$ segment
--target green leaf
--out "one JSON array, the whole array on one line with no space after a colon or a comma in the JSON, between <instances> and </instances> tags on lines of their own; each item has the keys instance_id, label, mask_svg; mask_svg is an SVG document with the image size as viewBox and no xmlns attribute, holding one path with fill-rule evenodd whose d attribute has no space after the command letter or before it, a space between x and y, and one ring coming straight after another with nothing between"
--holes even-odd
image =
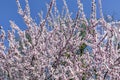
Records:
<instances>
[{"instance_id":1,"label":"green leaf","mask_svg":"<svg viewBox=\"0 0 120 80\"><path fill-rule=\"evenodd\" d=\"M28 39L28 43L29 41L32 45L32 40L30 35L27 33L26 34L26 38Z\"/></svg>"},{"instance_id":2,"label":"green leaf","mask_svg":"<svg viewBox=\"0 0 120 80\"><path fill-rule=\"evenodd\" d=\"M66 58L70 58L70 54L66 52L64 55Z\"/></svg>"},{"instance_id":3,"label":"green leaf","mask_svg":"<svg viewBox=\"0 0 120 80\"><path fill-rule=\"evenodd\" d=\"M82 40L86 35L86 31L81 31L79 36L83 37L80 39Z\"/></svg>"},{"instance_id":4,"label":"green leaf","mask_svg":"<svg viewBox=\"0 0 120 80\"><path fill-rule=\"evenodd\" d=\"M79 45L79 49L80 49L84 50L87 46L84 42L80 47Z\"/></svg>"},{"instance_id":5,"label":"green leaf","mask_svg":"<svg viewBox=\"0 0 120 80\"><path fill-rule=\"evenodd\" d=\"M81 29L82 27L85 31L86 29L86 25L84 23L81 25Z\"/></svg>"},{"instance_id":6,"label":"green leaf","mask_svg":"<svg viewBox=\"0 0 120 80\"><path fill-rule=\"evenodd\" d=\"M90 32L90 34L94 35L95 34L95 30L93 29L91 29Z\"/></svg>"},{"instance_id":7,"label":"green leaf","mask_svg":"<svg viewBox=\"0 0 120 80\"><path fill-rule=\"evenodd\" d=\"M23 46L21 41L19 41L19 46L18 50L21 51L23 50Z\"/></svg>"},{"instance_id":8,"label":"green leaf","mask_svg":"<svg viewBox=\"0 0 120 80\"><path fill-rule=\"evenodd\" d=\"M86 75L87 74L83 73L82 80L86 80Z\"/></svg>"},{"instance_id":9,"label":"green leaf","mask_svg":"<svg viewBox=\"0 0 120 80\"><path fill-rule=\"evenodd\" d=\"M61 61L61 65L65 65L64 66L68 63L65 61Z\"/></svg>"},{"instance_id":10,"label":"green leaf","mask_svg":"<svg viewBox=\"0 0 120 80\"><path fill-rule=\"evenodd\" d=\"M74 80L74 78L70 78L72 79L68 79L70 80Z\"/></svg>"},{"instance_id":11,"label":"green leaf","mask_svg":"<svg viewBox=\"0 0 120 80\"><path fill-rule=\"evenodd\" d=\"M87 66L85 61L82 57L81 59L82 67L85 68L87 68Z\"/></svg>"},{"instance_id":12,"label":"green leaf","mask_svg":"<svg viewBox=\"0 0 120 80\"><path fill-rule=\"evenodd\" d=\"M93 68L95 79L97 79L97 75L98 76L96 68Z\"/></svg>"},{"instance_id":13,"label":"green leaf","mask_svg":"<svg viewBox=\"0 0 120 80\"><path fill-rule=\"evenodd\" d=\"M82 56L84 53L84 51L87 46L84 42L83 44L80 45L78 51L77 49L76 54Z\"/></svg>"},{"instance_id":14,"label":"green leaf","mask_svg":"<svg viewBox=\"0 0 120 80\"><path fill-rule=\"evenodd\" d=\"M82 76L82 80L86 80L85 76Z\"/></svg>"},{"instance_id":15,"label":"green leaf","mask_svg":"<svg viewBox=\"0 0 120 80\"><path fill-rule=\"evenodd\" d=\"M80 39L83 39L86 35L86 25L84 23L79 27L83 29L83 31L82 29L79 35L79 36L83 37Z\"/></svg>"}]
</instances>

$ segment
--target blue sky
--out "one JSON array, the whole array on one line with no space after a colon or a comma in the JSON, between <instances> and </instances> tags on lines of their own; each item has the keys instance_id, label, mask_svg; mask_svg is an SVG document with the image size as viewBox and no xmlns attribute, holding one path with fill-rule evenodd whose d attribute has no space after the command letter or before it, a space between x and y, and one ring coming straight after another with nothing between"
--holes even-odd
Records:
<instances>
[{"instance_id":1,"label":"blue sky","mask_svg":"<svg viewBox=\"0 0 120 80\"><path fill-rule=\"evenodd\" d=\"M24 22L19 14L17 13L17 9L16 0L0 0L0 25L2 25L3 26L5 30L9 30L10 28L9 20L13 20L21 29L25 29L26 28L26 24L25 26ZM105 15L113 15L117 21L118 20L120 19L120 4L119 6L120 0L102 0L103 7L103 11ZM29 2L31 10L31 14L32 18L33 18L37 21L39 21L38 13L39 13L42 9L45 15L46 13L46 3L48 3L51 1L49 0L29 0ZM69 8L71 13L72 12L73 12L73 16L75 16L77 10L76 6L77 8L76 0L66 0ZM89 17L91 9L91 3L90 1L92 0L80 0L82 1L84 5L84 9L85 13L87 16L88 17ZM62 0L57 0L57 5L60 10L62 9L62 4L63 6ZM22 6L24 9L25 2L24 4L24 0L20 0Z\"/></svg>"}]
</instances>

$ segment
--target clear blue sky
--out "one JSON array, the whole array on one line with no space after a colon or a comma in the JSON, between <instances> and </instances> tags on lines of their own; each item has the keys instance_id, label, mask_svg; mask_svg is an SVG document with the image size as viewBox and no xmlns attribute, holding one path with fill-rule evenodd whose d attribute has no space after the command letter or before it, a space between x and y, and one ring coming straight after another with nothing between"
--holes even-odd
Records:
<instances>
[{"instance_id":1,"label":"clear blue sky","mask_svg":"<svg viewBox=\"0 0 120 80\"><path fill-rule=\"evenodd\" d=\"M9 20L11 20L15 21L15 22L21 29L25 29L26 27L21 17L17 12L17 9L16 0L0 0L0 25L2 25L3 26L5 30L9 30L10 28ZM104 14L106 14L113 15L117 21L118 20L120 19L120 0L102 0L103 6L103 10ZM42 9L43 11L46 15L46 3L48 3L51 1L49 0L29 0L29 2L31 10L31 14L33 18L37 21L39 20L38 15L38 14ZM76 0L66 0L68 4L70 11L73 12L73 16L75 16L77 10L76 6L77 8ZM89 6L91 6L91 2L90 1L92 0L82 0L82 1L84 5L84 9L85 13L87 16L88 18L90 14L91 9L90 11L91 7ZM62 0L57 0L57 5L60 10L63 9L61 8L63 3L62 4ZM25 2L24 4L24 0L20 0L22 6L24 9Z\"/></svg>"}]
</instances>

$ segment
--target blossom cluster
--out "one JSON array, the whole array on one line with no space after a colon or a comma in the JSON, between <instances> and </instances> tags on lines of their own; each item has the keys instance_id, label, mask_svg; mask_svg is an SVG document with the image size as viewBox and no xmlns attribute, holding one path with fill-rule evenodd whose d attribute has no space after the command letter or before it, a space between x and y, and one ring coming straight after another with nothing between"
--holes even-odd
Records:
<instances>
[{"instance_id":1,"label":"blossom cluster","mask_svg":"<svg viewBox=\"0 0 120 80\"><path fill-rule=\"evenodd\" d=\"M64 7L62 12L61 14L57 8L56 1L57 0L51 0L50 4L47 7L48 11L45 18L43 18L43 14L41 12L39 15L40 19L40 23L38 25L31 16L30 12L30 8L28 2L28 0L25 0L26 4L25 9L23 10L19 1L20 0L16 0L16 1L18 8L18 12L21 16L26 24L27 28L26 30L21 30L18 26L14 21L10 21L11 26L12 30L8 32L7 37L5 32L1 27L0 36L0 80L119 80L120 78L120 22L118 21L113 21L107 22L104 18L102 11L102 7L101 0L98 1L99 5L100 14L100 18L98 19L97 20L96 13L96 5L95 0L91 0L92 4L91 14L91 18L88 20L85 14L83 9L83 5L80 0L77 0L78 7L78 11L74 20L72 17L65 0L63 0ZM7 39L9 43L9 48L7 49L3 42ZM16 34L18 34L19 38L20 39L16 40Z\"/></svg>"}]
</instances>

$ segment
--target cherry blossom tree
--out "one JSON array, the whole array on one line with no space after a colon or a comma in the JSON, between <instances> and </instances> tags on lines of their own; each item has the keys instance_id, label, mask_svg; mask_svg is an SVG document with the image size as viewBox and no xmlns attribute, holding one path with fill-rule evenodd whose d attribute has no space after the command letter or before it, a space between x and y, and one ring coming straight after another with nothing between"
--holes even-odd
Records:
<instances>
[{"instance_id":1,"label":"cherry blossom tree","mask_svg":"<svg viewBox=\"0 0 120 80\"><path fill-rule=\"evenodd\" d=\"M10 20L10 22L12 30L8 32L7 36L5 32L1 26L0 37L0 80L119 80L120 78L120 27L120 23L119 21L115 21L107 22L104 18L102 11L102 7L101 0L99 0L99 6L98 4L100 14L100 18L98 20L96 17L96 5L95 0L91 0L92 4L91 14L91 18L88 20L85 14L84 15L83 5L80 0L77 0L78 7L78 11L74 20L72 17L65 0L63 0L64 7L62 12L61 14L57 8L56 1L57 0L51 0L50 4L47 7L47 13L45 18L43 18L43 16L42 11L39 15L40 19L40 23L38 25L31 16L30 12L30 8L28 2L28 0L25 0L26 4L25 9L23 10L19 1L20 0L16 0L16 1L18 8L18 12L21 16L26 24L27 28L26 30L21 30L15 22ZM9 43L9 48L7 49L3 42L7 39ZM19 40L16 40L16 36L15 34L16 32L19 36ZM49 28L53 29L51 30L47 29Z\"/></svg>"}]
</instances>

